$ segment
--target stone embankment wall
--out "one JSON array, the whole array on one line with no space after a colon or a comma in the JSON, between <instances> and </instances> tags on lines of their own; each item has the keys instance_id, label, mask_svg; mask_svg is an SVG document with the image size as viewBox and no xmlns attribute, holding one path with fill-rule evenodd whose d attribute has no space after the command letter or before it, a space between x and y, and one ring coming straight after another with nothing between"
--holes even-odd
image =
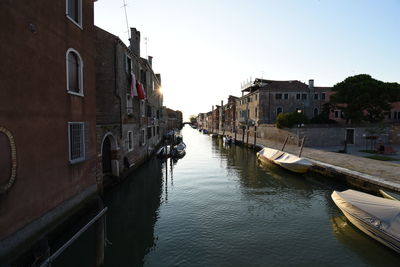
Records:
<instances>
[{"instance_id":1,"label":"stone embankment wall","mask_svg":"<svg viewBox=\"0 0 400 267\"><path fill-rule=\"evenodd\" d=\"M386 127L381 129L381 133L372 133L371 131L376 130L376 126L356 125L308 125L305 127L300 127L280 129L276 128L274 124L264 124L256 127L256 139L268 140L272 140L283 143L288 136L289 138L287 144L300 144L302 138L306 136L305 146L312 147L324 147L343 146L346 139L346 132L349 128L354 130L354 146L365 146L370 148L371 142L365 138L368 136L374 135L386 144L396 144L400 143L400 125L396 127ZM239 129L236 134L236 140L247 142L247 134L249 137L249 143L253 143L254 139L255 127L251 126L248 130ZM222 135L229 135L235 138L235 133L230 131L220 131L217 132ZM211 128L207 130L211 132Z\"/></svg>"}]
</instances>

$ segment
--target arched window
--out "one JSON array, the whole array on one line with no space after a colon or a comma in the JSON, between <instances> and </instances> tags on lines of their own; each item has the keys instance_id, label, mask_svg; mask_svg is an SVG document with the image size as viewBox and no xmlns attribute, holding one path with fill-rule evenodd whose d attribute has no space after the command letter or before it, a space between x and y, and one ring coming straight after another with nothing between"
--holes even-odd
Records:
<instances>
[{"instance_id":1,"label":"arched window","mask_svg":"<svg viewBox=\"0 0 400 267\"><path fill-rule=\"evenodd\" d=\"M83 96L83 63L81 58L78 52L71 48L67 50L66 58L66 62L67 84L67 89L69 93Z\"/></svg>"},{"instance_id":2,"label":"arched window","mask_svg":"<svg viewBox=\"0 0 400 267\"><path fill-rule=\"evenodd\" d=\"M314 117L318 116L319 112L318 108L314 108L313 114L314 112Z\"/></svg>"}]
</instances>

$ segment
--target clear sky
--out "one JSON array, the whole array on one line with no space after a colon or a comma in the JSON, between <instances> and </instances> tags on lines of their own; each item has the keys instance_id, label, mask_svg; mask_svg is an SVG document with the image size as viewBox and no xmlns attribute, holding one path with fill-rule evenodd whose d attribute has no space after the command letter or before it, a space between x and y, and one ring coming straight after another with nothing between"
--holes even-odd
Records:
<instances>
[{"instance_id":1,"label":"clear sky","mask_svg":"<svg viewBox=\"0 0 400 267\"><path fill-rule=\"evenodd\" d=\"M379 80L394 82L400 82L400 0L219 0L126 0L129 26L134 27L141 31L142 41L141 56L146 57L144 37L148 37L147 54L154 57L153 66L156 73L161 73L165 106L183 111L185 120L189 115L210 111L212 105L220 104L222 99L226 103L228 95L241 96L240 85L246 79L258 77L275 80L298 80L306 82L314 78L316 86L331 86L349 76L362 73L366 73ZM100 27L118 36L128 45L128 36L122 0L100 0L95 3L95 24Z\"/></svg>"}]
</instances>

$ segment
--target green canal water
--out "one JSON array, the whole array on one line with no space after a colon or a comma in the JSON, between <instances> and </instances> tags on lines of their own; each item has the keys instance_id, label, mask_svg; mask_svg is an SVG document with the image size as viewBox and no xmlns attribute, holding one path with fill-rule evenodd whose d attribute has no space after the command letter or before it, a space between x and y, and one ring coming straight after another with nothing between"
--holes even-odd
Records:
<instances>
[{"instance_id":1,"label":"green canal water","mask_svg":"<svg viewBox=\"0 0 400 267\"><path fill-rule=\"evenodd\" d=\"M106 266L313 266L400 266L400 256L365 235L347 222L330 197L333 190L346 190L346 185L320 177L308 175L294 175L272 165L263 165L257 162L254 151L240 146L224 146L222 140L212 138L186 126L182 131L187 148L186 156L175 163L170 161L164 163L155 158L143 165L122 183L107 192L105 202L109 209L107 217L107 236L109 243L105 250ZM56 261L53 266L92 266L94 258L94 229L85 234Z\"/></svg>"}]
</instances>

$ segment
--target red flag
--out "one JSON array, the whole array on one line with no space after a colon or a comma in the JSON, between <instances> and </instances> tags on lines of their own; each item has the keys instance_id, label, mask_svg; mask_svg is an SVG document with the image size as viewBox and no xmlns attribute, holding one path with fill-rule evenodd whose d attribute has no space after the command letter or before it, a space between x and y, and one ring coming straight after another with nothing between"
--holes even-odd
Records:
<instances>
[{"instance_id":1,"label":"red flag","mask_svg":"<svg viewBox=\"0 0 400 267\"><path fill-rule=\"evenodd\" d=\"M142 84L140 83L138 83L137 90L138 88L137 92L138 90L138 95L139 99L146 99L146 95Z\"/></svg>"}]
</instances>

